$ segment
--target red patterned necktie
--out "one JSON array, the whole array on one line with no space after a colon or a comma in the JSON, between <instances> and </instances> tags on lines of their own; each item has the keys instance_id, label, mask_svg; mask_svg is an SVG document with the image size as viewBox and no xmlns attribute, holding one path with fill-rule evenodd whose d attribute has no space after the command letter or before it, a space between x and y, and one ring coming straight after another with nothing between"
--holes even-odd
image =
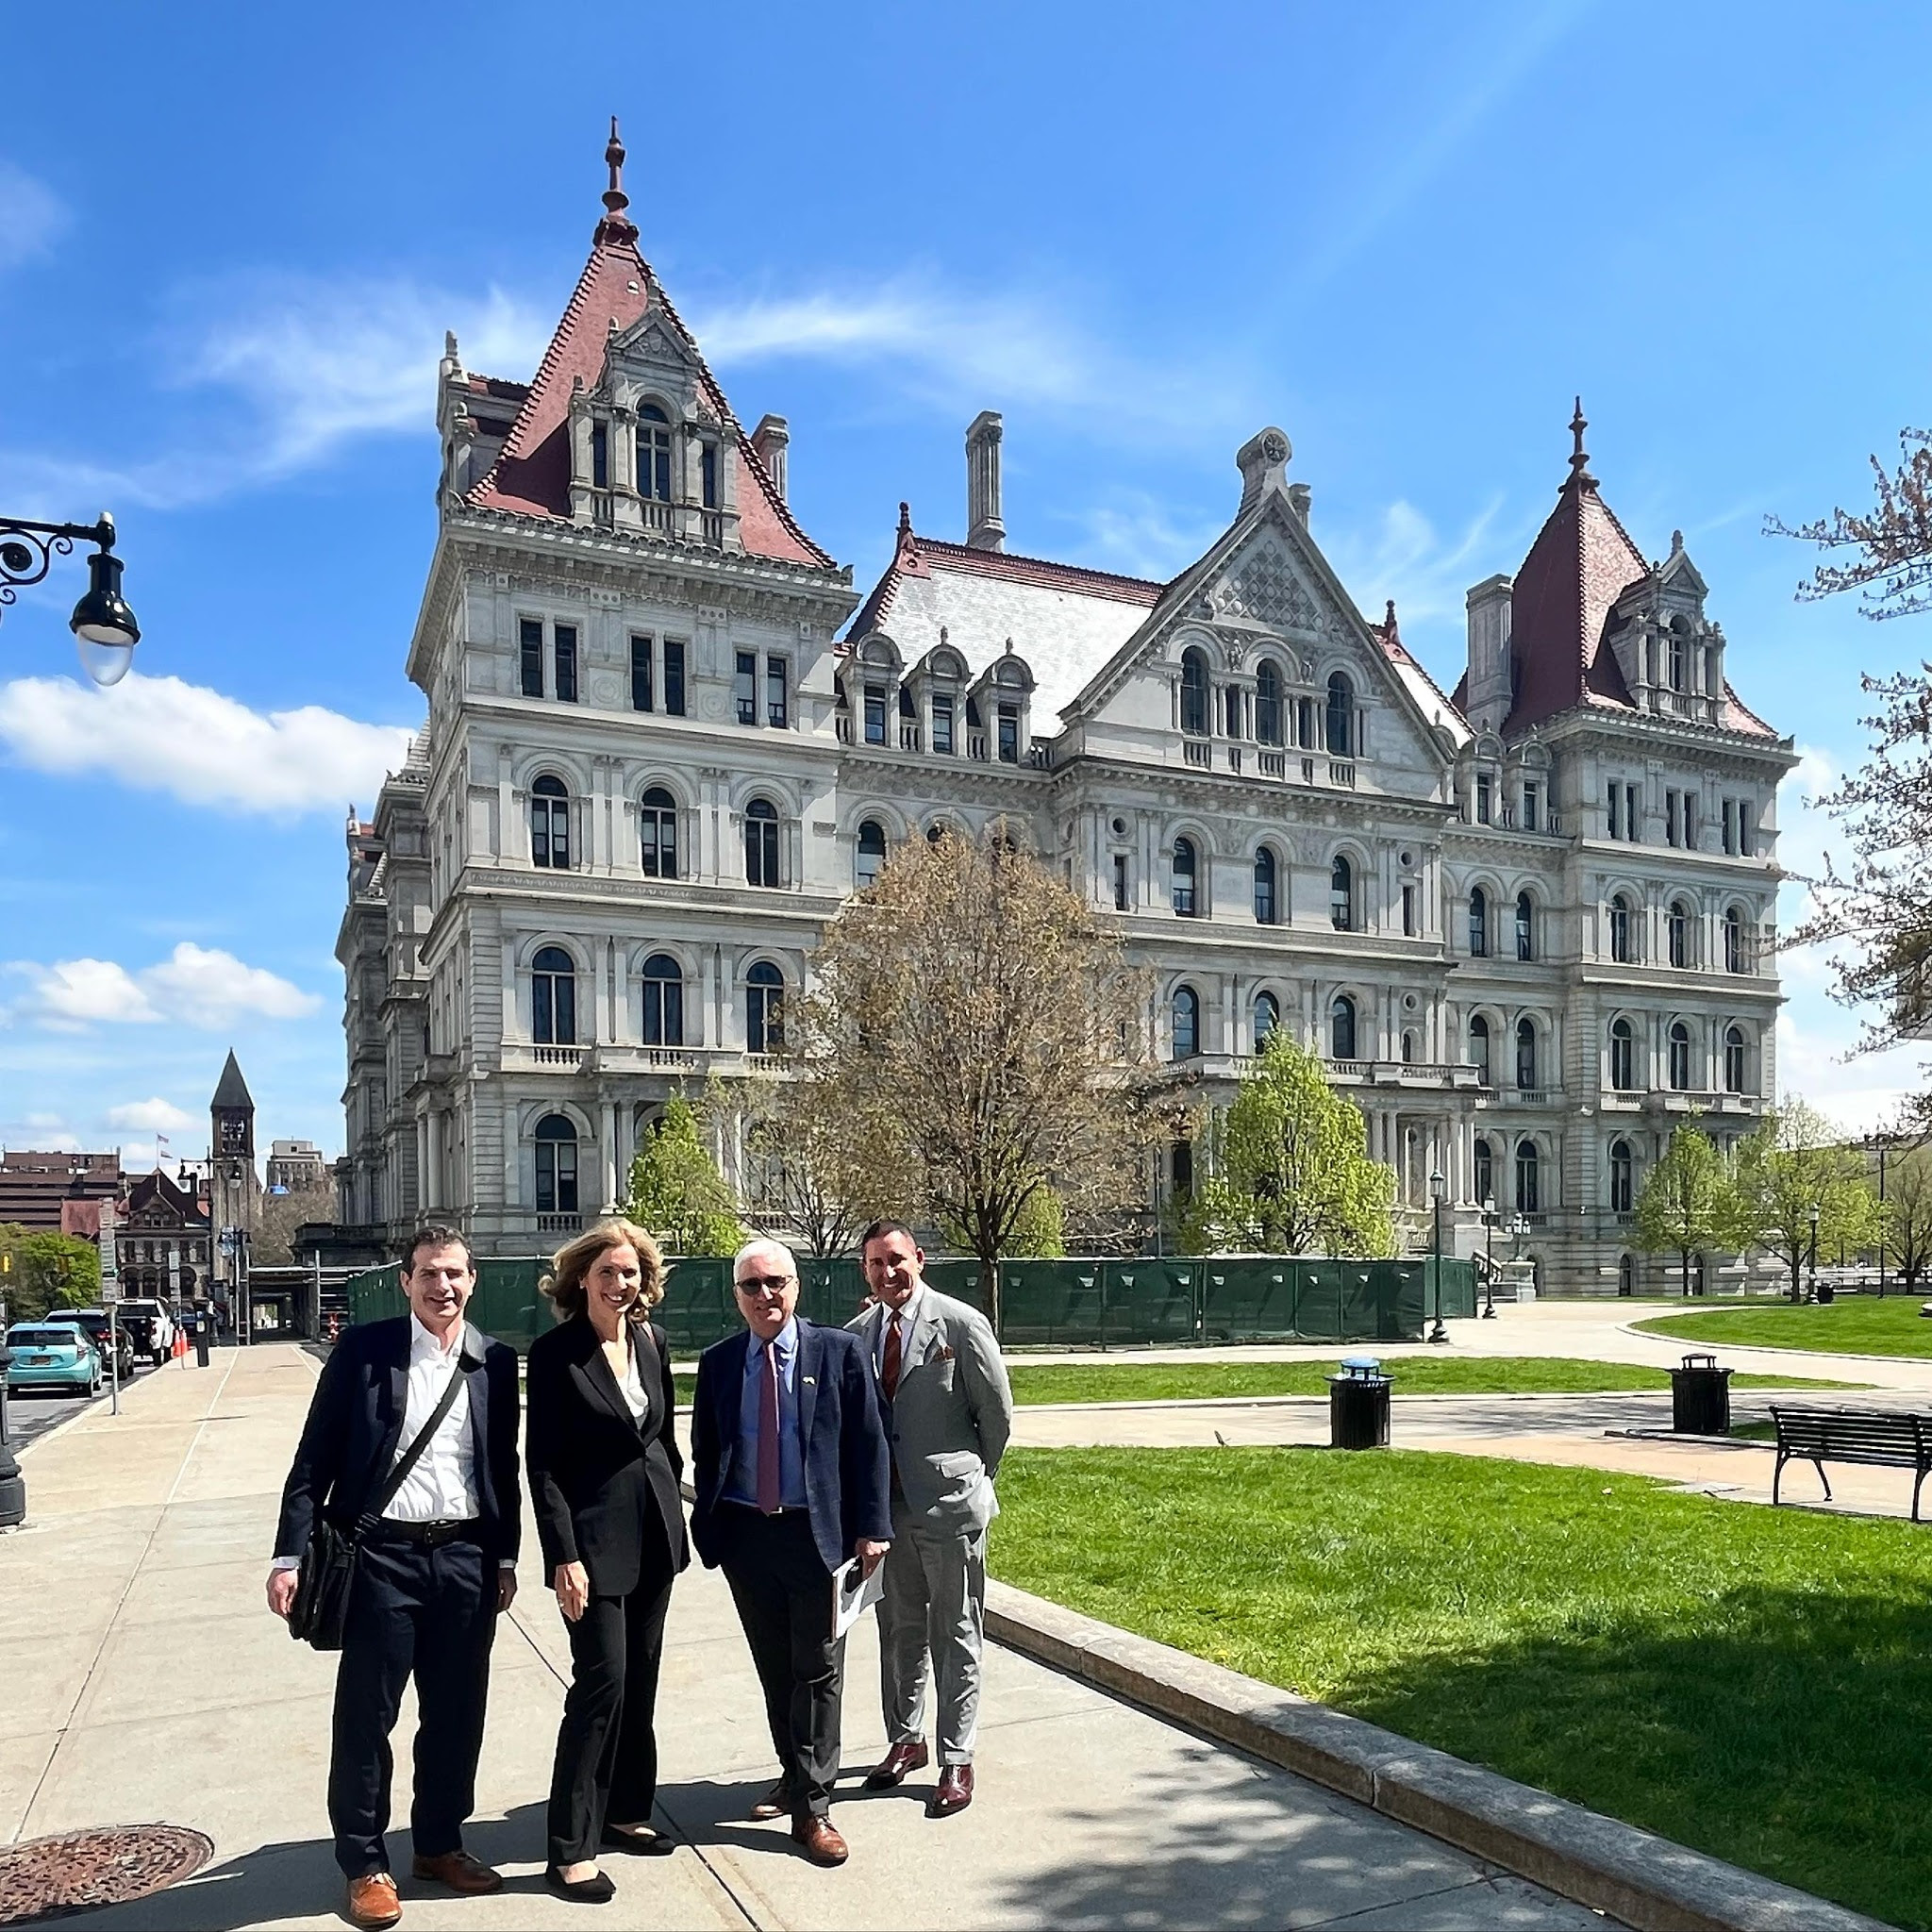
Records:
<instances>
[{"instance_id":1,"label":"red patterned necktie","mask_svg":"<svg viewBox=\"0 0 1932 1932\"><path fill-rule=\"evenodd\" d=\"M778 1513L781 1507L781 1474L778 1367L775 1346L767 1344L764 1350L764 1361L760 1393L757 1478L757 1501L758 1508L767 1515Z\"/></svg>"},{"instance_id":2,"label":"red patterned necktie","mask_svg":"<svg viewBox=\"0 0 1932 1932\"><path fill-rule=\"evenodd\" d=\"M894 1398L902 1369L902 1345L900 1315L895 1311L890 1314L881 1372L881 1384L888 1402Z\"/></svg>"}]
</instances>

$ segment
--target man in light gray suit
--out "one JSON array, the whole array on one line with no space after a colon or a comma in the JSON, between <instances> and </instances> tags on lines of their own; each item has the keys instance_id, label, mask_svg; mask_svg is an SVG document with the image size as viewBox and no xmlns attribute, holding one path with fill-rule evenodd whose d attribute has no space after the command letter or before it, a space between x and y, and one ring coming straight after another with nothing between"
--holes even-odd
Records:
<instances>
[{"instance_id":1,"label":"man in light gray suit","mask_svg":"<svg viewBox=\"0 0 1932 1932\"><path fill-rule=\"evenodd\" d=\"M878 1609L887 1756L865 1780L869 1789L891 1789L929 1761L924 1728L928 1674L937 1679L939 1778L927 1816L945 1817L971 1804L984 1620L986 1530L998 1509L992 1482L1010 1433L1013 1399L997 1341L987 1320L969 1305L939 1293L924 1282L924 1255L903 1224L881 1220L867 1227L861 1241L862 1269L874 1300L849 1326L864 1338L875 1376L891 1446L892 1544L885 1562L884 1595Z\"/></svg>"}]
</instances>

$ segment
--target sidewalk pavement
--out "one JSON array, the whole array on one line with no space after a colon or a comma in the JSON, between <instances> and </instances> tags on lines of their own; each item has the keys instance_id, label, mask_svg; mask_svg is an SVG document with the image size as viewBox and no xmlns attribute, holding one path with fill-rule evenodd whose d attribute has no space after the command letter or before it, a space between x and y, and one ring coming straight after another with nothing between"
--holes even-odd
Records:
<instances>
[{"instance_id":1,"label":"sidewalk pavement","mask_svg":"<svg viewBox=\"0 0 1932 1932\"><path fill-rule=\"evenodd\" d=\"M744 1812L774 1774L754 1676L721 1579L694 1567L675 1592L658 1724L665 1775L659 1819L685 1841L671 1859L610 1861L621 1892L611 1925L713 1927L1227 1925L1580 1932L1604 1919L1325 1790L1162 1721L1008 1651L989 1647L978 1796L969 1812L939 1824L922 1816L927 1773L900 1793L861 1794L856 1777L881 1754L875 1645L868 1624L851 1641L844 1714L849 1784L836 1818L854 1847L848 1867L823 1873L797 1857L782 1824L750 1824ZM8 1696L0 1707L0 1814L7 1842L90 1825L158 1822L199 1827L216 1845L204 1874L158 1897L87 1916L101 1928L334 1927L342 1892L326 1840L324 1791L333 1661L291 1641L261 1603L277 1496L317 1369L298 1347L268 1344L223 1352L209 1370L170 1369L139 1384L117 1419L97 1408L25 1455L31 1522L0 1541L0 1620ZM527 1530L523 1593L498 1641L472 1848L508 1874L497 1898L460 1901L403 1880L407 1925L424 1928L585 1926L588 1915L541 1890L542 1808L567 1665L567 1645ZM396 1741L403 1765L413 1715L407 1706ZM407 1831L396 1830L391 1853L407 1868Z\"/></svg>"}]
</instances>

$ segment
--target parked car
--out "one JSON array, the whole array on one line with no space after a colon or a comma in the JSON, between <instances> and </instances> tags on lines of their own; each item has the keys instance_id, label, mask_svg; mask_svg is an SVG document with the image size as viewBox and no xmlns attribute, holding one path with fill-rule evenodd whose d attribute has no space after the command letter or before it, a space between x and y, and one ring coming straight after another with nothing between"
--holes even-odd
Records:
<instances>
[{"instance_id":1,"label":"parked car","mask_svg":"<svg viewBox=\"0 0 1932 1932\"><path fill-rule=\"evenodd\" d=\"M10 1326L7 1338L10 1357L6 1374L8 1392L49 1388L75 1392L98 1393L104 1374L101 1358L85 1328L71 1323L20 1324Z\"/></svg>"},{"instance_id":2,"label":"parked car","mask_svg":"<svg viewBox=\"0 0 1932 1932\"><path fill-rule=\"evenodd\" d=\"M131 1334L137 1352L144 1354L156 1368L165 1365L171 1357L175 1337L174 1324L168 1310L160 1301L149 1298L123 1299L119 1306L119 1323Z\"/></svg>"},{"instance_id":3,"label":"parked car","mask_svg":"<svg viewBox=\"0 0 1932 1932\"><path fill-rule=\"evenodd\" d=\"M105 1364L108 1357L110 1319L108 1312L101 1308L80 1309L63 1308L50 1311L42 1320L42 1325L72 1324L82 1327L90 1337L101 1360ZM118 1378L125 1383L134 1378L137 1358L133 1339L126 1329L118 1329Z\"/></svg>"}]
</instances>

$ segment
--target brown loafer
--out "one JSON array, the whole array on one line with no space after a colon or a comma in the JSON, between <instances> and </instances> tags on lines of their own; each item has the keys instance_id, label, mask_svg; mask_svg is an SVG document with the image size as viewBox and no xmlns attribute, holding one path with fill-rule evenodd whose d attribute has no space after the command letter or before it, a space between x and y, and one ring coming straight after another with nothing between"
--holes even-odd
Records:
<instances>
[{"instance_id":1,"label":"brown loafer","mask_svg":"<svg viewBox=\"0 0 1932 1932\"><path fill-rule=\"evenodd\" d=\"M400 1921L402 1911L395 1880L389 1873L376 1873L348 1881L346 1913L351 1924L366 1932L381 1932L381 1928L392 1927Z\"/></svg>"},{"instance_id":2,"label":"brown loafer","mask_svg":"<svg viewBox=\"0 0 1932 1932\"><path fill-rule=\"evenodd\" d=\"M788 1778L782 1776L765 1795L750 1807L751 1819L762 1821L790 1815L793 1808L791 1785Z\"/></svg>"},{"instance_id":3,"label":"brown loafer","mask_svg":"<svg viewBox=\"0 0 1932 1932\"><path fill-rule=\"evenodd\" d=\"M415 1856L412 1860L412 1876L419 1880L439 1883L462 1895L483 1895L499 1891L504 1884L501 1874L466 1852L459 1849L449 1853L433 1857Z\"/></svg>"},{"instance_id":4,"label":"brown loafer","mask_svg":"<svg viewBox=\"0 0 1932 1932\"><path fill-rule=\"evenodd\" d=\"M831 1825L828 1818L820 1815L807 1814L794 1819L791 1835L803 1848L808 1858L815 1864L829 1867L842 1865L849 1856L849 1849L841 1835Z\"/></svg>"},{"instance_id":5,"label":"brown loafer","mask_svg":"<svg viewBox=\"0 0 1932 1932\"><path fill-rule=\"evenodd\" d=\"M971 1804L974 1792L974 1774L972 1764L943 1765L937 1789L926 1808L926 1816L936 1818L944 1817L964 1809Z\"/></svg>"},{"instance_id":6,"label":"brown loafer","mask_svg":"<svg viewBox=\"0 0 1932 1932\"><path fill-rule=\"evenodd\" d=\"M928 1747L923 1740L912 1740L892 1745L885 1757L865 1778L864 1787L870 1790L883 1790L897 1787L911 1772L924 1768L928 1762Z\"/></svg>"}]
</instances>

